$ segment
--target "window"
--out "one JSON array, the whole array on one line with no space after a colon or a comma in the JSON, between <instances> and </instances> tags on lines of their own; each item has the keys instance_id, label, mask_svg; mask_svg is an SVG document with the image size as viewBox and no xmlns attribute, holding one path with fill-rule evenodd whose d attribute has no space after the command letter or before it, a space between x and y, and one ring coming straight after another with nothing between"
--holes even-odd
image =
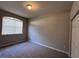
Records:
<instances>
[{"instance_id":1,"label":"window","mask_svg":"<svg viewBox=\"0 0 79 59\"><path fill-rule=\"evenodd\" d=\"M23 21L20 20L12 17L3 17L2 22L2 35L17 34L22 34L23 32Z\"/></svg>"}]
</instances>

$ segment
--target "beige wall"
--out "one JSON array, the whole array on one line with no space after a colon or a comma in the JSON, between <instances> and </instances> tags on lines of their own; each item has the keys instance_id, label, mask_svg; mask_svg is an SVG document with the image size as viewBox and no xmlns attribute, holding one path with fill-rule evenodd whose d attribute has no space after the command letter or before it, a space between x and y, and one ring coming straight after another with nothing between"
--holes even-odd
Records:
<instances>
[{"instance_id":1,"label":"beige wall","mask_svg":"<svg viewBox=\"0 0 79 59\"><path fill-rule=\"evenodd\" d=\"M72 42L71 49L71 57L76 57L74 58L78 57L79 59L79 25L78 27L79 23L79 16L78 14L75 18L74 20L73 18L72 25L72 39L71 44ZM79 1L75 2L74 1L71 12L71 18L70 16L71 20L77 12L78 10L79 12Z\"/></svg>"},{"instance_id":2,"label":"beige wall","mask_svg":"<svg viewBox=\"0 0 79 59\"><path fill-rule=\"evenodd\" d=\"M31 40L31 41L46 45L46 46L53 47L57 49L59 49L63 51L68 52L69 50L69 12L59 12L61 13L53 14L48 14L50 15L46 14L48 15L44 14L46 15L40 15L42 16L32 19L31 20L29 26L29 37Z\"/></svg>"},{"instance_id":3,"label":"beige wall","mask_svg":"<svg viewBox=\"0 0 79 59\"><path fill-rule=\"evenodd\" d=\"M79 58L79 15L77 16L76 17L73 21L72 24L72 48L71 51L72 49L71 53L71 57L75 58Z\"/></svg>"},{"instance_id":4,"label":"beige wall","mask_svg":"<svg viewBox=\"0 0 79 59\"><path fill-rule=\"evenodd\" d=\"M77 2L74 2L72 7L70 19L71 17L71 20L79 9L79 1L75 1Z\"/></svg>"}]
</instances>

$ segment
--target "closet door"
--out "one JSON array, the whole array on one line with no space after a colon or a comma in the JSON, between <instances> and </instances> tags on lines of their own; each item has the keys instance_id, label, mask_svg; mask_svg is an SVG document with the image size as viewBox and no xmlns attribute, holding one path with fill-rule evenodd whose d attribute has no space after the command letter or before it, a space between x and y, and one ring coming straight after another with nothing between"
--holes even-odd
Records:
<instances>
[{"instance_id":1,"label":"closet door","mask_svg":"<svg viewBox=\"0 0 79 59\"><path fill-rule=\"evenodd\" d=\"M72 44L71 53L71 57L74 58L79 58L79 13L75 18L74 20L73 18L72 25Z\"/></svg>"}]
</instances>

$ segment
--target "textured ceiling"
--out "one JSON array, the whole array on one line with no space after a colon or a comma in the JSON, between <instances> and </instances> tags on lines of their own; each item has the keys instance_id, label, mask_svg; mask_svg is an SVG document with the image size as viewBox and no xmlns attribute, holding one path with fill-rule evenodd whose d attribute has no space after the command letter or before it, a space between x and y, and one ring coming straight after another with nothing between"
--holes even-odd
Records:
<instances>
[{"instance_id":1,"label":"textured ceiling","mask_svg":"<svg viewBox=\"0 0 79 59\"><path fill-rule=\"evenodd\" d=\"M72 2L67 1L69 2L65 1L55 1L57 2L53 1L34 1L30 2L26 1L0 1L0 8L5 10L16 14L21 16L30 18L35 17L36 17L45 13L52 13L50 12L54 13L62 11L69 11L71 9L72 3ZM32 10L28 10L25 5L29 3L32 4Z\"/></svg>"}]
</instances>

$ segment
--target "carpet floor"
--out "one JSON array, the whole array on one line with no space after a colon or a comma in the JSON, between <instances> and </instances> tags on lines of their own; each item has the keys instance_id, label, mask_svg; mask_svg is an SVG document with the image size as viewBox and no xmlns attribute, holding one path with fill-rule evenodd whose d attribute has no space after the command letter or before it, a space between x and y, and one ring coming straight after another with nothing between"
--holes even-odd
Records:
<instances>
[{"instance_id":1,"label":"carpet floor","mask_svg":"<svg viewBox=\"0 0 79 59\"><path fill-rule=\"evenodd\" d=\"M51 49L44 47L40 45L36 44L32 42L25 42L21 43L14 45L3 48L0 49L0 58L68 58L68 55L65 54Z\"/></svg>"}]
</instances>

